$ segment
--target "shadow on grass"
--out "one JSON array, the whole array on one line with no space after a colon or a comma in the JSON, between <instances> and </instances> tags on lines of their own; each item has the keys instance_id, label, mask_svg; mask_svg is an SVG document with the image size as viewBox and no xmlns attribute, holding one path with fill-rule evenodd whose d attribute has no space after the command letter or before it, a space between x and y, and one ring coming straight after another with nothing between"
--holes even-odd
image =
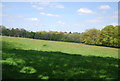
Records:
<instances>
[{"instance_id":1,"label":"shadow on grass","mask_svg":"<svg viewBox=\"0 0 120 81\"><path fill-rule=\"evenodd\" d=\"M2 60L3 66L3 79L117 79L118 77L118 59L106 57L87 56L76 55L74 54L69 54L60 52L44 51L28 50L24 50L20 49L10 48L7 44L3 44L3 62Z\"/></svg>"}]
</instances>

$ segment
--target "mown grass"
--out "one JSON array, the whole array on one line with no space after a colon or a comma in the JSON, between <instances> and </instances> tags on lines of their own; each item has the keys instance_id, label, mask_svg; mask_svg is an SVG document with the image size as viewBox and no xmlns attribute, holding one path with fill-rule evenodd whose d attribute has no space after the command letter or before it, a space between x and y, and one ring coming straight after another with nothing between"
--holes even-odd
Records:
<instances>
[{"instance_id":1,"label":"mown grass","mask_svg":"<svg viewBox=\"0 0 120 81\"><path fill-rule=\"evenodd\" d=\"M5 41L13 45L14 45L15 48L19 48L25 50L30 50L45 51L55 51L55 52L57 51L65 53L82 55L89 56L98 56L107 57L111 57L118 58L118 50L117 48L113 48L107 47L97 46L87 45L79 43L70 43L66 42L50 41L42 40L30 39L24 38L8 37L2 37L3 41Z\"/></svg>"},{"instance_id":2,"label":"mown grass","mask_svg":"<svg viewBox=\"0 0 120 81\"><path fill-rule=\"evenodd\" d=\"M52 41L36 40L32 39L16 38L12 37L3 37L3 49L2 47L3 53L3 61L2 59L3 67L3 79L67 79L65 80L74 79L117 79L118 77L118 61L117 56L113 54L115 53L116 54L117 50L118 49L113 48L101 47L85 45L81 44L71 43L58 42ZM108 54L103 56L103 54L102 53L106 54ZM89 50L89 52L91 53L87 54ZM73 50L77 50L77 52L75 51ZM82 52L85 51L84 53ZM101 54L102 54L102 56L100 55ZM86 52L85 50L86 48ZM91 48L91 52L90 50Z\"/></svg>"}]
</instances>

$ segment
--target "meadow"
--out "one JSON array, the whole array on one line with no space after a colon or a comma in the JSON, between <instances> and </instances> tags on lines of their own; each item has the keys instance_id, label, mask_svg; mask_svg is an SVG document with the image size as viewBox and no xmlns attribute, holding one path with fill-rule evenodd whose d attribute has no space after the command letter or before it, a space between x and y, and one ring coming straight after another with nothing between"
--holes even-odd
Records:
<instances>
[{"instance_id":1,"label":"meadow","mask_svg":"<svg viewBox=\"0 0 120 81\"><path fill-rule=\"evenodd\" d=\"M86 44L76 43L63 42L53 41L41 40L25 38L9 37L4 37L6 36L0 38L2 38L2 58L1 62L3 65L3 79L63 79L67 80L72 79L106 79L104 80L117 79L118 77L118 48L113 48L100 46L84 45Z\"/></svg>"}]
</instances>

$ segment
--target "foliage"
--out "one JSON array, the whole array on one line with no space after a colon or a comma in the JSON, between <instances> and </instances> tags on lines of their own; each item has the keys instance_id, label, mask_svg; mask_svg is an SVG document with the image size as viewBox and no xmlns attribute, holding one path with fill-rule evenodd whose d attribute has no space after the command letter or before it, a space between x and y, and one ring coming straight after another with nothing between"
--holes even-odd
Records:
<instances>
[{"instance_id":1,"label":"foliage","mask_svg":"<svg viewBox=\"0 0 120 81\"><path fill-rule=\"evenodd\" d=\"M3 57L2 55L3 61L6 61L7 61L7 65L3 62L3 79L46 79L44 80L51 79L64 79L67 81L68 81L71 79L106 79L104 80L113 79L117 79L118 77L118 59L116 58L117 52L117 48L101 47L97 46L83 45L75 43L60 42L52 41L39 40L22 38L10 37L3 37L3 49L2 47L3 53ZM43 46L44 44L48 45L44 47ZM14 62L16 63L14 66Z\"/></svg>"},{"instance_id":2,"label":"foliage","mask_svg":"<svg viewBox=\"0 0 120 81\"><path fill-rule=\"evenodd\" d=\"M97 44L99 38L100 32L99 30L95 29L89 29L91 30L86 30L88 31L84 32L82 38L81 36L81 41L87 44L93 44L93 45Z\"/></svg>"},{"instance_id":3,"label":"foliage","mask_svg":"<svg viewBox=\"0 0 120 81\"><path fill-rule=\"evenodd\" d=\"M14 66L21 65L25 64L25 61L21 59L18 59L8 58L5 60L0 61L0 62L4 64L8 64Z\"/></svg>"},{"instance_id":4,"label":"foliage","mask_svg":"<svg viewBox=\"0 0 120 81\"><path fill-rule=\"evenodd\" d=\"M49 77L47 76L39 75L38 78L43 79L49 79Z\"/></svg>"},{"instance_id":5,"label":"foliage","mask_svg":"<svg viewBox=\"0 0 120 81\"><path fill-rule=\"evenodd\" d=\"M23 67L20 71L21 73L25 73L29 74L36 73L36 70L32 67L25 67L27 66Z\"/></svg>"},{"instance_id":6,"label":"foliage","mask_svg":"<svg viewBox=\"0 0 120 81\"><path fill-rule=\"evenodd\" d=\"M13 29L15 28L9 29L3 26L0 26L0 29L2 29L2 35L5 36L21 37L26 38L40 39L45 40L61 41L70 42L75 42L80 43L80 42L82 43L96 45L108 46L113 47L119 47L119 35L118 30L119 26L116 26L110 25L105 27L101 30L96 29L92 29L86 30L86 31L82 33L74 32L73 33L69 32L70 33L64 32L50 31L48 32L44 31L36 32L32 32L31 30L31 32L24 29L17 29L19 28Z\"/></svg>"}]
</instances>

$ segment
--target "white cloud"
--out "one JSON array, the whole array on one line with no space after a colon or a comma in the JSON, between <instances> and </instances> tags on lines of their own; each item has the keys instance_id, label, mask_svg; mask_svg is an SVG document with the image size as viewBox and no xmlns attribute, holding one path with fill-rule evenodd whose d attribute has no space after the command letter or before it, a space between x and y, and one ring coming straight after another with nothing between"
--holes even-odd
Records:
<instances>
[{"instance_id":1,"label":"white cloud","mask_svg":"<svg viewBox=\"0 0 120 81\"><path fill-rule=\"evenodd\" d=\"M106 9L110 9L112 8L108 5L102 5L98 8L106 10Z\"/></svg>"},{"instance_id":2,"label":"white cloud","mask_svg":"<svg viewBox=\"0 0 120 81\"><path fill-rule=\"evenodd\" d=\"M102 16L104 17L98 17L93 19L89 19L85 21L88 23L98 23L105 22L109 20L109 21L118 20L118 16L106 16L108 17Z\"/></svg>"},{"instance_id":3,"label":"white cloud","mask_svg":"<svg viewBox=\"0 0 120 81\"><path fill-rule=\"evenodd\" d=\"M0 8L2 8L6 6L2 4L1 5L0 3Z\"/></svg>"},{"instance_id":4,"label":"white cloud","mask_svg":"<svg viewBox=\"0 0 120 81\"><path fill-rule=\"evenodd\" d=\"M16 21L12 19L7 19L7 22L12 23L14 23Z\"/></svg>"},{"instance_id":5,"label":"white cloud","mask_svg":"<svg viewBox=\"0 0 120 81\"><path fill-rule=\"evenodd\" d=\"M36 26L40 26L40 24L35 24Z\"/></svg>"},{"instance_id":6,"label":"white cloud","mask_svg":"<svg viewBox=\"0 0 120 81\"><path fill-rule=\"evenodd\" d=\"M32 5L32 7L39 10L42 10L45 9L36 5Z\"/></svg>"},{"instance_id":7,"label":"white cloud","mask_svg":"<svg viewBox=\"0 0 120 81\"><path fill-rule=\"evenodd\" d=\"M49 2L40 2L37 4L44 6L46 6L56 8L64 8L64 6L56 3L54 2L55 3Z\"/></svg>"},{"instance_id":8,"label":"white cloud","mask_svg":"<svg viewBox=\"0 0 120 81\"><path fill-rule=\"evenodd\" d=\"M63 25L66 24L62 21L57 21L57 24Z\"/></svg>"},{"instance_id":9,"label":"white cloud","mask_svg":"<svg viewBox=\"0 0 120 81\"><path fill-rule=\"evenodd\" d=\"M96 13L91 10L87 8L81 8L76 11L80 14L78 15L90 14L92 14Z\"/></svg>"},{"instance_id":10,"label":"white cloud","mask_svg":"<svg viewBox=\"0 0 120 81\"><path fill-rule=\"evenodd\" d=\"M64 8L64 5L59 4L54 2L33 2L29 4L34 5L31 7L37 7L35 6L40 7L43 6L41 7L45 6L53 8Z\"/></svg>"},{"instance_id":11,"label":"white cloud","mask_svg":"<svg viewBox=\"0 0 120 81\"><path fill-rule=\"evenodd\" d=\"M64 8L64 6L62 5L57 5L57 8Z\"/></svg>"},{"instance_id":12,"label":"white cloud","mask_svg":"<svg viewBox=\"0 0 120 81\"><path fill-rule=\"evenodd\" d=\"M98 23L103 22L103 18L102 17L98 17L98 18L87 20L86 21L86 22L91 23Z\"/></svg>"},{"instance_id":13,"label":"white cloud","mask_svg":"<svg viewBox=\"0 0 120 81\"><path fill-rule=\"evenodd\" d=\"M0 16L10 18L23 18L23 16L16 16L18 15L14 16L16 15L12 16L14 15L3 14Z\"/></svg>"},{"instance_id":14,"label":"white cloud","mask_svg":"<svg viewBox=\"0 0 120 81\"><path fill-rule=\"evenodd\" d=\"M53 14L41 12L40 14L46 16L50 16L57 17L61 17L59 15L55 14Z\"/></svg>"},{"instance_id":15,"label":"white cloud","mask_svg":"<svg viewBox=\"0 0 120 81\"><path fill-rule=\"evenodd\" d=\"M116 11L115 11L112 13L119 15L120 15L120 10Z\"/></svg>"},{"instance_id":16,"label":"white cloud","mask_svg":"<svg viewBox=\"0 0 120 81\"><path fill-rule=\"evenodd\" d=\"M39 10L43 10L45 8L40 7L36 8Z\"/></svg>"},{"instance_id":17,"label":"white cloud","mask_svg":"<svg viewBox=\"0 0 120 81\"><path fill-rule=\"evenodd\" d=\"M111 16L111 19L118 19L118 18L117 14L116 16Z\"/></svg>"},{"instance_id":18,"label":"white cloud","mask_svg":"<svg viewBox=\"0 0 120 81\"><path fill-rule=\"evenodd\" d=\"M83 24L74 24L74 26L83 26Z\"/></svg>"},{"instance_id":19,"label":"white cloud","mask_svg":"<svg viewBox=\"0 0 120 81\"><path fill-rule=\"evenodd\" d=\"M119 24L117 23L111 23L110 25L111 25L115 26Z\"/></svg>"},{"instance_id":20,"label":"white cloud","mask_svg":"<svg viewBox=\"0 0 120 81\"><path fill-rule=\"evenodd\" d=\"M25 20L32 21L38 21L38 18L25 18Z\"/></svg>"},{"instance_id":21,"label":"white cloud","mask_svg":"<svg viewBox=\"0 0 120 81\"><path fill-rule=\"evenodd\" d=\"M118 14L118 11L114 11L114 14Z\"/></svg>"},{"instance_id":22,"label":"white cloud","mask_svg":"<svg viewBox=\"0 0 120 81\"><path fill-rule=\"evenodd\" d=\"M36 5L32 5L33 8L36 8L38 6Z\"/></svg>"}]
</instances>

